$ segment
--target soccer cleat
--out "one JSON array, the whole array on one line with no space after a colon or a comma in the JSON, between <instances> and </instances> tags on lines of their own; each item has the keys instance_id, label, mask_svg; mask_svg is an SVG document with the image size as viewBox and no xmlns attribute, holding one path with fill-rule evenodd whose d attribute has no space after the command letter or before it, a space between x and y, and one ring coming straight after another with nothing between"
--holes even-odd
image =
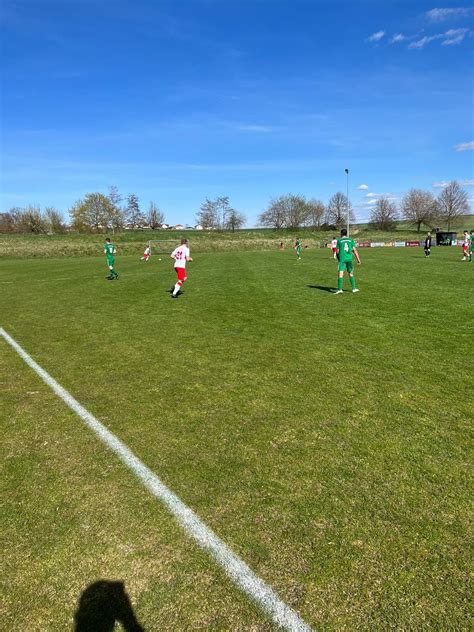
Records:
<instances>
[{"instance_id":1,"label":"soccer cleat","mask_svg":"<svg viewBox=\"0 0 474 632\"><path fill-rule=\"evenodd\" d=\"M359 289L355 288L352 290L352 293L356 293L359 292Z\"/></svg>"},{"instance_id":2,"label":"soccer cleat","mask_svg":"<svg viewBox=\"0 0 474 632\"><path fill-rule=\"evenodd\" d=\"M179 294L171 294L171 298L173 299L177 299L179 296Z\"/></svg>"},{"instance_id":3,"label":"soccer cleat","mask_svg":"<svg viewBox=\"0 0 474 632\"><path fill-rule=\"evenodd\" d=\"M336 290L334 293L337 294L342 294L343 292L343 290L341 289Z\"/></svg>"}]
</instances>

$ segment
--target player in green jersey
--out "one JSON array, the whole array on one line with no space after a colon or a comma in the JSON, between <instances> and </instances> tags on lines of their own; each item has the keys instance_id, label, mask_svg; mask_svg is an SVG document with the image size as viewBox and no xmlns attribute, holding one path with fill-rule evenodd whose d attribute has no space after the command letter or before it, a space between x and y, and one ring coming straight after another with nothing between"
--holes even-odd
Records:
<instances>
[{"instance_id":1,"label":"player in green jersey","mask_svg":"<svg viewBox=\"0 0 474 632\"><path fill-rule=\"evenodd\" d=\"M469 255L469 262L472 262L472 255L474 251L474 230L471 230L470 232L470 236Z\"/></svg>"},{"instance_id":2,"label":"player in green jersey","mask_svg":"<svg viewBox=\"0 0 474 632\"><path fill-rule=\"evenodd\" d=\"M361 263L359 255L354 242L351 238L347 236L347 229L341 229L341 236L337 241L336 251L338 262L338 282L336 294L340 294L343 293L343 279L344 271L348 271L353 294L359 291L356 287L355 278L353 272L353 265L352 256L355 255L358 264Z\"/></svg>"},{"instance_id":3,"label":"player in green jersey","mask_svg":"<svg viewBox=\"0 0 474 632\"><path fill-rule=\"evenodd\" d=\"M302 248L301 241L300 239L296 239L295 245L294 248L296 251L297 256L297 260L301 260L301 250Z\"/></svg>"},{"instance_id":4,"label":"player in green jersey","mask_svg":"<svg viewBox=\"0 0 474 632\"><path fill-rule=\"evenodd\" d=\"M104 245L104 253L106 256L107 265L110 271L110 273L107 279L110 280L118 279L118 275L114 267L115 260L114 256L116 253L116 248L111 242L110 238L106 238Z\"/></svg>"}]
</instances>

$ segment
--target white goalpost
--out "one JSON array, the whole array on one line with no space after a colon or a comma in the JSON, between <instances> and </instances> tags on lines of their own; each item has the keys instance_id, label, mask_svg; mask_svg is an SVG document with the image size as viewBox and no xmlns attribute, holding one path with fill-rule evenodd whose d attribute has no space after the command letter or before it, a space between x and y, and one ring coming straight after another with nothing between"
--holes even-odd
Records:
<instances>
[{"instance_id":1,"label":"white goalpost","mask_svg":"<svg viewBox=\"0 0 474 632\"><path fill-rule=\"evenodd\" d=\"M178 240L149 240L148 244L151 254L171 254L173 251L180 243Z\"/></svg>"}]
</instances>

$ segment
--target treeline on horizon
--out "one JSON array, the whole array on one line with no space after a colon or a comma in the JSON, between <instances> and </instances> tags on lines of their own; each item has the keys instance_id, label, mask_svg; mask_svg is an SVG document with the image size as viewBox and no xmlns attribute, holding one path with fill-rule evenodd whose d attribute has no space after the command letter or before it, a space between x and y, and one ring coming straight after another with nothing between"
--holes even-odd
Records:
<instances>
[{"instance_id":1,"label":"treeline on horizon","mask_svg":"<svg viewBox=\"0 0 474 632\"><path fill-rule=\"evenodd\" d=\"M154 202L150 202L146 212L141 209L138 197L133 193L124 198L113 185L107 195L100 193L88 193L68 210L70 222L66 223L62 213L53 207L46 207L43 211L39 206L15 207L0 214L0 233L60 234L68 232L93 233L120 232L126 229L159 229L166 226L164 214ZM390 196L379 196L371 209L369 224L371 228L383 231L392 231L400 219L405 220L420 232L422 225L431 230L442 224L449 230L455 219L470 213L467 193L457 181L450 181L435 198L428 190L412 189L406 193L399 204ZM342 192L336 192L326 204L315 198L308 199L301 195L289 194L271 199L267 207L258 217L259 226L277 230L307 228L321 231L338 229L346 225L348 218L352 224L356 220L350 200ZM222 196L212 200L206 198L196 215L196 225L205 230L238 230L246 224L246 216L232 207L228 196Z\"/></svg>"}]
</instances>

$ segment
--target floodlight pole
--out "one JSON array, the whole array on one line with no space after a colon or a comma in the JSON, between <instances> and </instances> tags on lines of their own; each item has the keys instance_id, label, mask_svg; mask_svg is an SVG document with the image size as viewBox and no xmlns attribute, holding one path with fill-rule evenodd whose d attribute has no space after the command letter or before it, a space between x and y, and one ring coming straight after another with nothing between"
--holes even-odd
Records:
<instances>
[{"instance_id":1,"label":"floodlight pole","mask_svg":"<svg viewBox=\"0 0 474 632\"><path fill-rule=\"evenodd\" d=\"M345 167L346 181L346 192L347 214L347 236L349 236L350 222L350 214L349 193L349 169Z\"/></svg>"}]
</instances>

